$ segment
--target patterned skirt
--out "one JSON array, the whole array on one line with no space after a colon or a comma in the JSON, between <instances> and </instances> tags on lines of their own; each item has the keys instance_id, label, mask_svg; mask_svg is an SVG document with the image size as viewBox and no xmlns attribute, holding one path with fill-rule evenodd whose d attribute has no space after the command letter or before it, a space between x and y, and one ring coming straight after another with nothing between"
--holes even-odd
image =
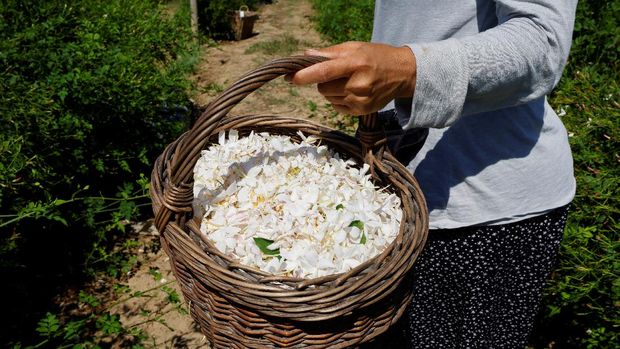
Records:
<instances>
[{"instance_id":1,"label":"patterned skirt","mask_svg":"<svg viewBox=\"0 0 620 349\"><path fill-rule=\"evenodd\" d=\"M543 215L510 224L472 227L446 230L431 230L425 248L414 266L414 298L407 312L396 326L386 334L363 348L524 348L533 325L546 281L555 263L568 212L568 205L553 210Z\"/></svg>"}]
</instances>

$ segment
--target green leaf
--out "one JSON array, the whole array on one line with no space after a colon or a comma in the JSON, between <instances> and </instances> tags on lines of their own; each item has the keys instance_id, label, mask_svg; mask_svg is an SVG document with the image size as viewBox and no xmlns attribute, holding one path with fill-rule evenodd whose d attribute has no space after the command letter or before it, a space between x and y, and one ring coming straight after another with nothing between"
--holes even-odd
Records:
<instances>
[{"instance_id":1,"label":"green leaf","mask_svg":"<svg viewBox=\"0 0 620 349\"><path fill-rule=\"evenodd\" d=\"M551 305L548 306L549 311L549 315L547 316L551 317L560 313L561 310L560 307Z\"/></svg>"},{"instance_id":2,"label":"green leaf","mask_svg":"<svg viewBox=\"0 0 620 349\"><path fill-rule=\"evenodd\" d=\"M341 210L345 207L341 204L339 204L335 207L336 209L337 210Z\"/></svg>"},{"instance_id":3,"label":"green leaf","mask_svg":"<svg viewBox=\"0 0 620 349\"><path fill-rule=\"evenodd\" d=\"M571 295L565 292L562 292L560 293L562 298L566 300L567 299L571 298Z\"/></svg>"},{"instance_id":4,"label":"green leaf","mask_svg":"<svg viewBox=\"0 0 620 349\"><path fill-rule=\"evenodd\" d=\"M104 335L117 335L123 333L123 327L120 321L120 316L115 314L105 313L97 318L96 323L96 327L103 332Z\"/></svg>"},{"instance_id":5,"label":"green leaf","mask_svg":"<svg viewBox=\"0 0 620 349\"><path fill-rule=\"evenodd\" d=\"M59 199L55 199L53 202L53 203L55 206L59 206L64 204L67 203L67 200Z\"/></svg>"},{"instance_id":6,"label":"green leaf","mask_svg":"<svg viewBox=\"0 0 620 349\"><path fill-rule=\"evenodd\" d=\"M360 244L365 244L367 240L367 239L363 230L364 230L364 224L362 221L358 220L353 220L349 225L349 227L355 227L359 229L362 233L361 239L360 240Z\"/></svg>"},{"instance_id":7,"label":"green leaf","mask_svg":"<svg viewBox=\"0 0 620 349\"><path fill-rule=\"evenodd\" d=\"M60 100L64 102L65 97L68 95L68 91L65 89L61 89L63 90L60 90L58 94L60 98Z\"/></svg>"},{"instance_id":8,"label":"green leaf","mask_svg":"<svg viewBox=\"0 0 620 349\"><path fill-rule=\"evenodd\" d=\"M55 315L48 312L46 315L46 317L38 322L36 330L41 336L48 337L56 337L59 333L60 327L60 323L58 319Z\"/></svg>"},{"instance_id":9,"label":"green leaf","mask_svg":"<svg viewBox=\"0 0 620 349\"><path fill-rule=\"evenodd\" d=\"M181 299L178 293L173 289L169 287L165 286L161 289L167 294L167 298L170 303L175 304L179 304L181 303Z\"/></svg>"},{"instance_id":10,"label":"green leaf","mask_svg":"<svg viewBox=\"0 0 620 349\"><path fill-rule=\"evenodd\" d=\"M64 327L64 333L63 338L66 340L77 340L82 332L85 324L85 320L72 320L67 323Z\"/></svg>"},{"instance_id":11,"label":"green leaf","mask_svg":"<svg viewBox=\"0 0 620 349\"><path fill-rule=\"evenodd\" d=\"M363 231L364 227L364 223L362 221L358 220L353 220L349 225L349 227L356 227L361 231Z\"/></svg>"},{"instance_id":12,"label":"green leaf","mask_svg":"<svg viewBox=\"0 0 620 349\"><path fill-rule=\"evenodd\" d=\"M317 105L316 103L312 101L308 101L308 106L311 112L315 112L317 109Z\"/></svg>"},{"instance_id":13,"label":"green leaf","mask_svg":"<svg viewBox=\"0 0 620 349\"><path fill-rule=\"evenodd\" d=\"M155 281L160 281L163 277L163 276L157 267L150 267L148 273L153 277Z\"/></svg>"},{"instance_id":14,"label":"green leaf","mask_svg":"<svg viewBox=\"0 0 620 349\"><path fill-rule=\"evenodd\" d=\"M68 226L68 222L62 217L56 215L52 215L52 216L47 217L52 220L57 221L61 223L65 226Z\"/></svg>"},{"instance_id":15,"label":"green leaf","mask_svg":"<svg viewBox=\"0 0 620 349\"><path fill-rule=\"evenodd\" d=\"M99 299L95 296L81 290L79 293L79 300L80 302L91 306L92 307L96 307L100 305L101 303Z\"/></svg>"},{"instance_id":16,"label":"green leaf","mask_svg":"<svg viewBox=\"0 0 620 349\"><path fill-rule=\"evenodd\" d=\"M254 241L263 254L270 256L275 256L280 257L280 250L278 249L272 250L268 248L268 246L275 242L272 240L267 239L258 237L253 237Z\"/></svg>"}]
</instances>

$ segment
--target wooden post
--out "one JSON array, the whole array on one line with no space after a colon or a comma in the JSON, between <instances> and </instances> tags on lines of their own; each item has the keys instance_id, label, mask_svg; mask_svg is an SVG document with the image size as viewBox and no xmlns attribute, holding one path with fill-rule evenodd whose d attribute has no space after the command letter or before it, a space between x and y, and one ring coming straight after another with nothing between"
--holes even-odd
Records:
<instances>
[{"instance_id":1,"label":"wooden post","mask_svg":"<svg viewBox=\"0 0 620 349\"><path fill-rule=\"evenodd\" d=\"M192 31L195 36L198 34L198 13L197 0L190 0L191 20L191 27Z\"/></svg>"}]
</instances>

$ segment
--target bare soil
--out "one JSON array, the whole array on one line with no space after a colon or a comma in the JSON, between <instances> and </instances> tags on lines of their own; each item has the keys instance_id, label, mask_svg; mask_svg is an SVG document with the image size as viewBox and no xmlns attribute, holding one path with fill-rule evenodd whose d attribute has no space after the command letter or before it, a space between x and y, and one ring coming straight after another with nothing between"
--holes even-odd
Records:
<instances>
[{"instance_id":1,"label":"bare soil","mask_svg":"<svg viewBox=\"0 0 620 349\"><path fill-rule=\"evenodd\" d=\"M224 88L230 85L245 73L275 58L298 54L303 54L304 49L328 46L315 29L311 19L313 10L308 0L280 0L271 4L265 5L258 10L260 17L254 27L254 36L241 41L220 42L216 47L207 47L197 73L194 78L199 92L195 100L198 105L205 106ZM249 96L230 112L234 115L259 114L284 115L310 119L341 130L351 131L355 121L348 116L337 114L328 102L318 93L315 86L298 87L290 84L281 77L262 87Z\"/></svg>"},{"instance_id":2,"label":"bare soil","mask_svg":"<svg viewBox=\"0 0 620 349\"><path fill-rule=\"evenodd\" d=\"M153 253L148 253L149 248L138 250L141 266L132 275L124 285L127 289L113 304L111 312L119 315L121 322L125 328L139 329L148 338L142 342L146 348L210 348L209 344L188 313L179 287L171 271L169 259L162 249ZM158 233L151 221L133 226L138 234L148 238L139 239L148 244L150 239L147 237L159 237ZM112 346L120 349L125 345L121 342Z\"/></svg>"}]
</instances>

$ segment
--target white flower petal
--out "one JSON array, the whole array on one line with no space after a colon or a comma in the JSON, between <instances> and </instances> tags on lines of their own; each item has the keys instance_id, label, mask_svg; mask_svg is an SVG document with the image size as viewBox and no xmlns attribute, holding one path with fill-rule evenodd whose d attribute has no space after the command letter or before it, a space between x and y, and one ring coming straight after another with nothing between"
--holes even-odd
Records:
<instances>
[{"instance_id":1,"label":"white flower petal","mask_svg":"<svg viewBox=\"0 0 620 349\"><path fill-rule=\"evenodd\" d=\"M287 136L252 132L246 137L240 139L237 131L218 134L218 143L203 151L194 169L194 211L197 216L204 214L200 229L215 245L218 249L245 264L257 267L268 272L309 278L347 271L384 250L398 233L402 212L399 199L396 195L377 188L370 180L369 167L354 168L356 163L351 159L344 161L338 154L331 151L316 138L300 134L301 142L297 145ZM272 240L268 247L273 250L279 249L281 258L263 254L254 241L255 237ZM367 242L360 245L362 231L356 226L349 226L355 220L362 221Z\"/></svg>"}]
</instances>

